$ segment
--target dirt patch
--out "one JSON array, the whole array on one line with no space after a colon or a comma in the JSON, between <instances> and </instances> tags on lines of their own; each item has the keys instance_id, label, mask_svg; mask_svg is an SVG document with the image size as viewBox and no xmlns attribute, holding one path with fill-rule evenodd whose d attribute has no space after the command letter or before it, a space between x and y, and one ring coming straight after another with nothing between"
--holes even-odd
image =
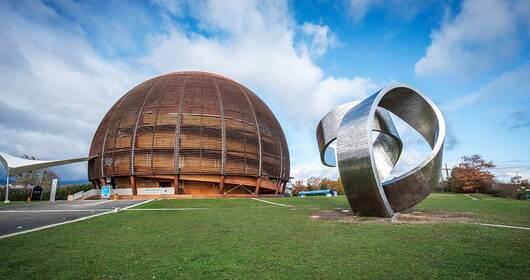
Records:
<instances>
[{"instance_id":1,"label":"dirt patch","mask_svg":"<svg viewBox=\"0 0 530 280\"><path fill-rule=\"evenodd\" d=\"M473 221L472 215L468 213L458 213L436 212L426 212L414 211L403 213L395 213L394 217L390 218L362 217L353 215L352 210L342 209L336 209L334 210L322 211L314 213L309 217L312 219L316 219L348 223L363 224L425 224L448 223L469 223Z\"/></svg>"},{"instance_id":2,"label":"dirt patch","mask_svg":"<svg viewBox=\"0 0 530 280\"><path fill-rule=\"evenodd\" d=\"M397 223L428 223L469 223L473 221L472 215L468 213L457 213L435 212L413 212L411 213L400 213L396 214Z\"/></svg>"}]
</instances>

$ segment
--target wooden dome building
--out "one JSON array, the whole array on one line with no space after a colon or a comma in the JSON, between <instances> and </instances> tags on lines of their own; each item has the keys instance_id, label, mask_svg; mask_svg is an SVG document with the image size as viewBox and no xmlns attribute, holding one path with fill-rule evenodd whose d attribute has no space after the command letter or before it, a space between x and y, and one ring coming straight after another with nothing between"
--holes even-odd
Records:
<instances>
[{"instance_id":1,"label":"wooden dome building","mask_svg":"<svg viewBox=\"0 0 530 280\"><path fill-rule=\"evenodd\" d=\"M206 195L210 196L232 195L281 194L289 177L289 152L284 134L276 118L264 102L250 90L229 78L205 72L177 72L160 76L146 81L131 90L115 103L102 120L92 140L88 170L89 178L95 185L108 184L113 185L113 193L123 196L138 195Z\"/></svg>"}]
</instances>

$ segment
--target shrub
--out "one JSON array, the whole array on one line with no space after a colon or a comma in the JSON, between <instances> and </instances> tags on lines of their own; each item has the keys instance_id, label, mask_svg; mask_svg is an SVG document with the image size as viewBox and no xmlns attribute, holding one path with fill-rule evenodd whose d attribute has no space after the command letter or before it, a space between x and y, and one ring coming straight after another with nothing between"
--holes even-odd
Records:
<instances>
[{"instance_id":1,"label":"shrub","mask_svg":"<svg viewBox=\"0 0 530 280\"><path fill-rule=\"evenodd\" d=\"M518 199L521 200L525 200L529 199L527 197L527 192L525 187L520 187L519 190L518 195Z\"/></svg>"},{"instance_id":2,"label":"shrub","mask_svg":"<svg viewBox=\"0 0 530 280\"><path fill-rule=\"evenodd\" d=\"M25 201L30 194L30 190L26 188L10 188L9 191L9 200L16 201ZM4 200L5 196L5 187L3 187L0 191L0 199Z\"/></svg>"},{"instance_id":3,"label":"shrub","mask_svg":"<svg viewBox=\"0 0 530 280\"><path fill-rule=\"evenodd\" d=\"M66 200L69 194L70 195L71 195L80 191L87 191L93 188L91 184L83 184L81 185L66 185L58 188L56 194L56 200Z\"/></svg>"},{"instance_id":4,"label":"shrub","mask_svg":"<svg viewBox=\"0 0 530 280\"><path fill-rule=\"evenodd\" d=\"M521 187L520 186L516 184L506 183L501 183L497 182L499 183L495 183L492 189L493 194L498 197L510 198L515 199L519 199L519 195Z\"/></svg>"},{"instance_id":5,"label":"shrub","mask_svg":"<svg viewBox=\"0 0 530 280\"><path fill-rule=\"evenodd\" d=\"M82 184L80 185L66 185L57 187L55 200L67 200L68 195L71 195L80 191L87 191L93 188L91 184ZM16 201L25 201L31 194L31 188L11 188L10 186L9 193L9 200ZM50 190L45 190L42 195L42 200L49 200L50 196ZM0 197L2 200L5 196L5 187L0 190Z\"/></svg>"}]
</instances>

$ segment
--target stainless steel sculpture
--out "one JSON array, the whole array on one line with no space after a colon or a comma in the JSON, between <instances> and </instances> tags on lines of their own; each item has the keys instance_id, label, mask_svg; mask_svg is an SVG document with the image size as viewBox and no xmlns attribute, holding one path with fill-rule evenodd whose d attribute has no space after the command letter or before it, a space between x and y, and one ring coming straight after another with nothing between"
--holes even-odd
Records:
<instances>
[{"instance_id":1,"label":"stainless steel sculpture","mask_svg":"<svg viewBox=\"0 0 530 280\"><path fill-rule=\"evenodd\" d=\"M405 85L394 85L386 87L359 103L347 103L328 113L320 122L317 128L317 138L322 163L327 166L336 166L325 158L326 149L336 140L336 154L340 176L350 205L356 215L392 217L394 213L410 208L426 198L440 179L443 147L445 136L445 124L442 114L432 101L414 89ZM385 181L400 157L403 145L398 133L392 121L389 111L410 125L425 139L432 149L430 156L410 171L390 180Z\"/></svg>"}]
</instances>

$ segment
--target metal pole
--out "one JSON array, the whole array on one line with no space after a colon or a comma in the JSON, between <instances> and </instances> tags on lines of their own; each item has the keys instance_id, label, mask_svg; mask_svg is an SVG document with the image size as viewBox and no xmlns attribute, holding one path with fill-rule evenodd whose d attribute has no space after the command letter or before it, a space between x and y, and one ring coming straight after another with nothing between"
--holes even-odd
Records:
<instances>
[{"instance_id":1,"label":"metal pole","mask_svg":"<svg viewBox=\"0 0 530 280\"><path fill-rule=\"evenodd\" d=\"M446 174L446 177L444 181L444 184L442 184L442 192L444 192L444 186L447 182L448 184L449 172L448 173L449 169L447 166L447 163L445 163L445 168L441 168L445 171Z\"/></svg>"},{"instance_id":2,"label":"metal pole","mask_svg":"<svg viewBox=\"0 0 530 280\"><path fill-rule=\"evenodd\" d=\"M5 195L5 199L4 203L8 203L10 202L9 199L9 168L7 168L7 176L6 180Z\"/></svg>"}]
</instances>

